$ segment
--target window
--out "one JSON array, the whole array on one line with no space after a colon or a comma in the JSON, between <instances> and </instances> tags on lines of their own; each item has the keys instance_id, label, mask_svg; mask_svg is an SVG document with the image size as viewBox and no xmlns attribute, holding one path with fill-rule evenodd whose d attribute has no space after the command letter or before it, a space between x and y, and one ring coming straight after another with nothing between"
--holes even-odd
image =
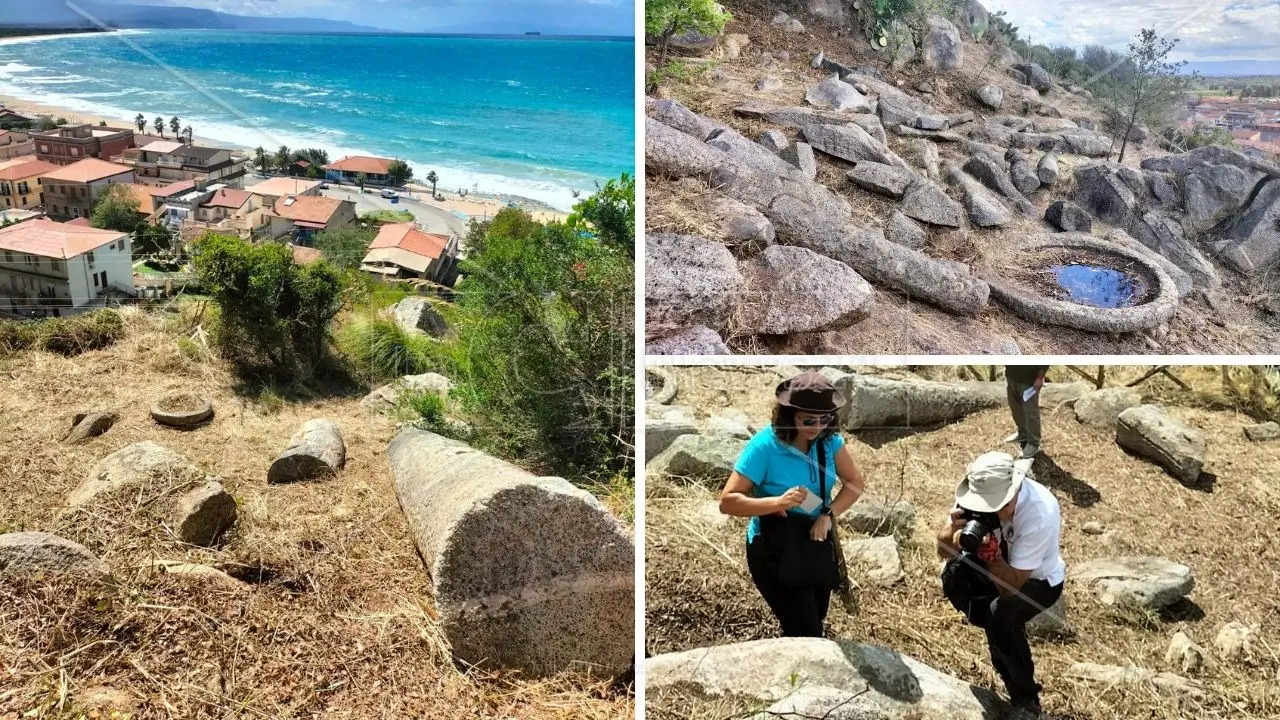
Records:
<instances>
[{"instance_id":1,"label":"window","mask_svg":"<svg viewBox=\"0 0 1280 720\"><path fill-rule=\"evenodd\" d=\"M74 157L79 155L79 149L75 147L71 147L71 155Z\"/></svg>"},{"instance_id":2,"label":"window","mask_svg":"<svg viewBox=\"0 0 1280 720\"><path fill-rule=\"evenodd\" d=\"M51 265L54 271L60 273L64 270L63 262L59 260L52 260Z\"/></svg>"},{"instance_id":3,"label":"window","mask_svg":"<svg viewBox=\"0 0 1280 720\"><path fill-rule=\"evenodd\" d=\"M96 272L92 275L94 282L94 287L96 288L100 287L100 283L99 276Z\"/></svg>"},{"instance_id":4,"label":"window","mask_svg":"<svg viewBox=\"0 0 1280 720\"><path fill-rule=\"evenodd\" d=\"M40 152L42 153L46 153L46 155L49 151L48 145L42 144L40 146Z\"/></svg>"},{"instance_id":5,"label":"window","mask_svg":"<svg viewBox=\"0 0 1280 720\"><path fill-rule=\"evenodd\" d=\"M12 251L6 249L4 255L6 263L13 263L14 259Z\"/></svg>"},{"instance_id":6,"label":"window","mask_svg":"<svg viewBox=\"0 0 1280 720\"><path fill-rule=\"evenodd\" d=\"M12 207L10 199L7 196L5 199L6 207Z\"/></svg>"},{"instance_id":7,"label":"window","mask_svg":"<svg viewBox=\"0 0 1280 720\"><path fill-rule=\"evenodd\" d=\"M27 181L23 181L18 184L18 194L23 195L30 193L29 184ZM6 183L5 188L7 191L8 186Z\"/></svg>"},{"instance_id":8,"label":"window","mask_svg":"<svg viewBox=\"0 0 1280 720\"><path fill-rule=\"evenodd\" d=\"M95 261L95 255L93 251L89 251L87 254L87 258L88 262L92 265Z\"/></svg>"},{"instance_id":9,"label":"window","mask_svg":"<svg viewBox=\"0 0 1280 720\"><path fill-rule=\"evenodd\" d=\"M108 282L107 273L105 270L100 273L101 277L102 287L104 288L108 287Z\"/></svg>"}]
</instances>

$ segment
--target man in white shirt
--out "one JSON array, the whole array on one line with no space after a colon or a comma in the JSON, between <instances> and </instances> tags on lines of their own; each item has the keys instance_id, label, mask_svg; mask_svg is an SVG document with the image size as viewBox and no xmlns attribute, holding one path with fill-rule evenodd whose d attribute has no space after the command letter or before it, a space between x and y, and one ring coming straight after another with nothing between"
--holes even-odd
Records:
<instances>
[{"instance_id":1,"label":"man in white shirt","mask_svg":"<svg viewBox=\"0 0 1280 720\"><path fill-rule=\"evenodd\" d=\"M1041 688L1034 680L1034 666L1026 633L1026 623L1060 599L1065 578L1065 565L1060 554L1061 515L1057 500L1047 488L1028 476L1030 459L1016 461L1007 453L991 452L978 457L969 467L955 494L956 507L938 535L939 555L950 562L975 564L973 556L961 557L961 530L966 525L965 510L997 517L999 526L992 529L974 553L977 565L990 581L990 590L969 599L966 613L972 623L985 629L993 666L1004 682L1013 708L1009 718L1028 720L1040 717L1039 693Z\"/></svg>"}]
</instances>

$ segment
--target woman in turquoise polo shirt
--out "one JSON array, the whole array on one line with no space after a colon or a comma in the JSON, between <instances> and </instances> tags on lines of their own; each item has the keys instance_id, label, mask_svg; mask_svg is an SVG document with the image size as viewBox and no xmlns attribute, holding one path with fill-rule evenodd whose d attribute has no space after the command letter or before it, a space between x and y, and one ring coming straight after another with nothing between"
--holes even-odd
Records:
<instances>
[{"instance_id":1,"label":"woman in turquoise polo shirt","mask_svg":"<svg viewBox=\"0 0 1280 720\"><path fill-rule=\"evenodd\" d=\"M739 457L719 499L721 513L751 518L747 533L747 562L754 583L778 620L784 637L821 637L833 587L818 585L794 585L779 578L786 575L781 560L785 542L804 541L784 532L788 516L810 517L809 541L820 542L828 540L836 516L848 509L864 491L864 478L835 427L836 413L846 401L824 374L809 371L779 384L771 424L755 434ZM825 478L820 477L819 466L825 466ZM830 494L838 487L838 492L832 500Z\"/></svg>"}]
</instances>

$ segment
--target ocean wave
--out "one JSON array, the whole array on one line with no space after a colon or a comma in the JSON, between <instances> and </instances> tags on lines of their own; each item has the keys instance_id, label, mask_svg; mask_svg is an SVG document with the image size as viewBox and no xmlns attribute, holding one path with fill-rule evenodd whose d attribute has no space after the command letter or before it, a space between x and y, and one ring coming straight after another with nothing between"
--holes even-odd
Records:
<instances>
[{"instance_id":1,"label":"ocean wave","mask_svg":"<svg viewBox=\"0 0 1280 720\"><path fill-rule=\"evenodd\" d=\"M511 87L521 87L522 83L518 81L514 80L505 80L505 84Z\"/></svg>"},{"instance_id":2,"label":"ocean wave","mask_svg":"<svg viewBox=\"0 0 1280 720\"><path fill-rule=\"evenodd\" d=\"M90 81L89 79L78 75L72 75L70 76L23 76L20 81L38 85L53 85L76 84Z\"/></svg>"},{"instance_id":3,"label":"ocean wave","mask_svg":"<svg viewBox=\"0 0 1280 720\"><path fill-rule=\"evenodd\" d=\"M7 78L13 78L19 74L32 72L42 69L15 62L10 62L0 65L0 77Z\"/></svg>"},{"instance_id":4,"label":"ocean wave","mask_svg":"<svg viewBox=\"0 0 1280 720\"><path fill-rule=\"evenodd\" d=\"M284 89L295 90L303 92L316 91L322 91L329 92L323 88L318 88L307 84L290 82L273 82L270 86L275 89Z\"/></svg>"}]
</instances>

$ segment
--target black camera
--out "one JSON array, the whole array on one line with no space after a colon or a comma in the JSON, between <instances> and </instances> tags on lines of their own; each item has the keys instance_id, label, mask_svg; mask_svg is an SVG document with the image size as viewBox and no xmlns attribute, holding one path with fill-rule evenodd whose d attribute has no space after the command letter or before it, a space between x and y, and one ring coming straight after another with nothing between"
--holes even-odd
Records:
<instances>
[{"instance_id":1,"label":"black camera","mask_svg":"<svg viewBox=\"0 0 1280 720\"><path fill-rule=\"evenodd\" d=\"M962 550L969 553L976 553L983 542L994 530L1000 527L999 517L994 513L983 513L962 508L962 518L967 521L960 531L959 542Z\"/></svg>"}]
</instances>

